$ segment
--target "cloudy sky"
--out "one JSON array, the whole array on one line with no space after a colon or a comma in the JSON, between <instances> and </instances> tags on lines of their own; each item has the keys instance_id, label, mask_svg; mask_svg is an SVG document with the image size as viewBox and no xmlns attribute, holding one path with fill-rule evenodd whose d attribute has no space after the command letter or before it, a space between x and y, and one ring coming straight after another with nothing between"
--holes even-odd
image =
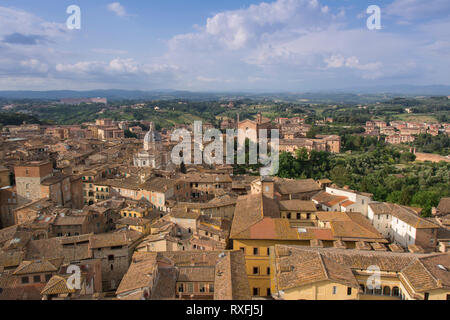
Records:
<instances>
[{"instance_id":1,"label":"cloudy sky","mask_svg":"<svg viewBox=\"0 0 450 320\"><path fill-rule=\"evenodd\" d=\"M254 0L123 0L119 2L100 0L0 0L0 90L46 90L69 89L76 90L116 88L149 90L162 89L177 89L197 91L300 91L402 84L425 85L441 84L450 85L450 0L280 0L263 2ZM378 5L381 9L381 30L368 30L366 22L370 15L366 12L368 5ZM67 29L67 8L74 3L81 8L81 29Z\"/></svg>"}]
</instances>

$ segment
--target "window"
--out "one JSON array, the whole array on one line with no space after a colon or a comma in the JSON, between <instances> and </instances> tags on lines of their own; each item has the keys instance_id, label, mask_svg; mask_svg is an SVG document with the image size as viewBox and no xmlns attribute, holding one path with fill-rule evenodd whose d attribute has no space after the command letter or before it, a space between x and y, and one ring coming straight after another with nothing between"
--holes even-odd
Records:
<instances>
[{"instance_id":1,"label":"window","mask_svg":"<svg viewBox=\"0 0 450 320\"><path fill-rule=\"evenodd\" d=\"M241 247L240 249L243 253L245 256L245 247Z\"/></svg>"},{"instance_id":2,"label":"window","mask_svg":"<svg viewBox=\"0 0 450 320\"><path fill-rule=\"evenodd\" d=\"M347 289L347 295L350 296L352 295L352 289L353 288L349 287Z\"/></svg>"},{"instance_id":3,"label":"window","mask_svg":"<svg viewBox=\"0 0 450 320\"><path fill-rule=\"evenodd\" d=\"M209 292L212 293L214 292L214 284L209 284Z\"/></svg>"},{"instance_id":4,"label":"window","mask_svg":"<svg viewBox=\"0 0 450 320\"><path fill-rule=\"evenodd\" d=\"M41 278L40 275L35 275L37 276L33 276L33 282L36 283L40 283L41 282Z\"/></svg>"},{"instance_id":5,"label":"window","mask_svg":"<svg viewBox=\"0 0 450 320\"><path fill-rule=\"evenodd\" d=\"M270 248L267 248L267 255L270 256Z\"/></svg>"},{"instance_id":6,"label":"window","mask_svg":"<svg viewBox=\"0 0 450 320\"><path fill-rule=\"evenodd\" d=\"M253 248L253 255L258 255L259 253L259 252L258 248Z\"/></svg>"},{"instance_id":7,"label":"window","mask_svg":"<svg viewBox=\"0 0 450 320\"><path fill-rule=\"evenodd\" d=\"M258 275L259 273L259 267L253 267L253 273L254 275Z\"/></svg>"},{"instance_id":8,"label":"window","mask_svg":"<svg viewBox=\"0 0 450 320\"><path fill-rule=\"evenodd\" d=\"M259 296L259 288L253 288L253 296Z\"/></svg>"},{"instance_id":9,"label":"window","mask_svg":"<svg viewBox=\"0 0 450 320\"><path fill-rule=\"evenodd\" d=\"M114 255L109 255L108 257L108 261L114 261Z\"/></svg>"},{"instance_id":10,"label":"window","mask_svg":"<svg viewBox=\"0 0 450 320\"><path fill-rule=\"evenodd\" d=\"M335 286L333 286L333 295L336 295L337 293L337 287Z\"/></svg>"},{"instance_id":11,"label":"window","mask_svg":"<svg viewBox=\"0 0 450 320\"><path fill-rule=\"evenodd\" d=\"M182 292L180 293L184 292L184 286L181 282L181 284L179 284L178 288L178 292Z\"/></svg>"},{"instance_id":12,"label":"window","mask_svg":"<svg viewBox=\"0 0 450 320\"><path fill-rule=\"evenodd\" d=\"M24 284L28 284L29 282L29 278L27 277L22 277L21 279L21 283Z\"/></svg>"},{"instance_id":13,"label":"window","mask_svg":"<svg viewBox=\"0 0 450 320\"><path fill-rule=\"evenodd\" d=\"M300 220L301 218L301 214L299 213L297 213L297 220Z\"/></svg>"},{"instance_id":14,"label":"window","mask_svg":"<svg viewBox=\"0 0 450 320\"><path fill-rule=\"evenodd\" d=\"M291 213L288 213L287 215L287 219L291 219Z\"/></svg>"},{"instance_id":15,"label":"window","mask_svg":"<svg viewBox=\"0 0 450 320\"><path fill-rule=\"evenodd\" d=\"M188 293L193 293L193 283L188 283L188 287L187 290L188 288Z\"/></svg>"},{"instance_id":16,"label":"window","mask_svg":"<svg viewBox=\"0 0 450 320\"><path fill-rule=\"evenodd\" d=\"M267 275L270 275L271 273L270 267L268 267L267 270Z\"/></svg>"},{"instance_id":17,"label":"window","mask_svg":"<svg viewBox=\"0 0 450 320\"><path fill-rule=\"evenodd\" d=\"M46 274L45 277L45 281L48 282L52 277L52 275L50 274Z\"/></svg>"},{"instance_id":18,"label":"window","mask_svg":"<svg viewBox=\"0 0 450 320\"><path fill-rule=\"evenodd\" d=\"M205 293L206 292L206 288L205 284L201 283L199 286L199 290L201 293Z\"/></svg>"},{"instance_id":19,"label":"window","mask_svg":"<svg viewBox=\"0 0 450 320\"><path fill-rule=\"evenodd\" d=\"M269 288L267 288L267 296L271 296L271 289Z\"/></svg>"},{"instance_id":20,"label":"window","mask_svg":"<svg viewBox=\"0 0 450 320\"><path fill-rule=\"evenodd\" d=\"M424 295L424 300L429 300L429 294L427 291Z\"/></svg>"}]
</instances>

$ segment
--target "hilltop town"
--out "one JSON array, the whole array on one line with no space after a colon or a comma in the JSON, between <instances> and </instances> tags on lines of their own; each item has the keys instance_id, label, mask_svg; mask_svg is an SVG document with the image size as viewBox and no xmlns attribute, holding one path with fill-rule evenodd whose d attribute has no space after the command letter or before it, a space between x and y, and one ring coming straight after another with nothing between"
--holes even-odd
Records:
<instances>
[{"instance_id":1,"label":"hilltop town","mask_svg":"<svg viewBox=\"0 0 450 320\"><path fill-rule=\"evenodd\" d=\"M448 187L448 156L417 164L419 154L411 144L419 135L449 136L449 123L368 120L363 131L352 135L360 144L352 149L349 135L320 132L336 119L327 117L310 121L307 116L267 118L259 111L254 118L221 118L217 129L280 130L280 173L275 176L261 176L246 166L174 164L171 160L171 151L176 143L170 136L177 127L192 132L194 127L186 123L164 128L151 121L118 121L100 117L96 121L70 125L29 123L4 126L0 141L0 300L275 300L450 300L450 201ZM356 171L368 167L355 154L376 154L375 145L381 144L391 169L383 173L398 189L395 198L383 193L388 184L377 189L375 194L367 191L376 184L364 183L365 170L360 172L354 186L365 186L358 190L345 182L355 182ZM434 189L413 190L419 194L404 200L410 175L430 168L435 172L445 172L422 187ZM429 190L436 201L420 207L414 205L424 190ZM77 287L71 283L74 268L80 271ZM375 272L380 282L374 286L369 284ZM400 152L388 148L397 144L404 149ZM380 170L384 162L376 162L373 170ZM215 128L214 124L204 122L204 129ZM231 101L221 108L234 108ZM250 143L258 143L258 136Z\"/></svg>"}]
</instances>

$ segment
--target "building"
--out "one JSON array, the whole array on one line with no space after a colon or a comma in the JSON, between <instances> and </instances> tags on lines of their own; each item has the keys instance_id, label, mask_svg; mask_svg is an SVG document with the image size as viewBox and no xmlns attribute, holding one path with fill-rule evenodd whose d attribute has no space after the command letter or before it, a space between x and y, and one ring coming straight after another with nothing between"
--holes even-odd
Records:
<instances>
[{"instance_id":1,"label":"building","mask_svg":"<svg viewBox=\"0 0 450 320\"><path fill-rule=\"evenodd\" d=\"M143 236L142 234L134 231L125 231L123 232L119 232L94 235L90 237L89 242L93 259L101 259L102 269L102 286L105 291L109 291L116 290L123 277L127 273L133 252L139 242Z\"/></svg>"},{"instance_id":2,"label":"building","mask_svg":"<svg viewBox=\"0 0 450 320\"><path fill-rule=\"evenodd\" d=\"M153 123L151 123L150 129L147 133L144 138L143 149L138 152L134 157L133 162L135 167L146 168L161 169L167 165L170 160L167 153L163 152L163 149L161 136L158 132L154 130Z\"/></svg>"},{"instance_id":3,"label":"building","mask_svg":"<svg viewBox=\"0 0 450 320\"><path fill-rule=\"evenodd\" d=\"M437 243L437 234L439 226L426 219L420 217L421 209L415 208L389 203L370 203L368 211L368 218L377 230L387 238L407 249L411 245L416 245L428 250L435 250Z\"/></svg>"},{"instance_id":4,"label":"building","mask_svg":"<svg viewBox=\"0 0 450 320\"><path fill-rule=\"evenodd\" d=\"M340 153L341 147L341 138L338 136L333 135L329 136L320 136L316 139L303 138L285 139L279 140L279 148L280 152L286 152L291 153L295 155L297 150L304 148L309 152L313 151L321 151L333 153Z\"/></svg>"},{"instance_id":5,"label":"building","mask_svg":"<svg viewBox=\"0 0 450 320\"><path fill-rule=\"evenodd\" d=\"M0 166L0 188L11 186L10 175L9 169L3 166Z\"/></svg>"},{"instance_id":6,"label":"building","mask_svg":"<svg viewBox=\"0 0 450 320\"><path fill-rule=\"evenodd\" d=\"M450 254L418 254L335 249L336 248L318 249L276 245L271 256L271 264L274 275L271 283L274 294L274 298L282 300L450 300L450 279L449 275L450 263ZM377 266L378 276L378 281L373 284L372 280L375 270L373 266Z\"/></svg>"},{"instance_id":7,"label":"building","mask_svg":"<svg viewBox=\"0 0 450 320\"><path fill-rule=\"evenodd\" d=\"M339 188L336 186L332 186L330 187L326 187L325 191L316 195L311 199L324 211L347 212L360 212L366 217L368 213L368 205L372 202L372 194L355 191L348 188Z\"/></svg>"},{"instance_id":8,"label":"building","mask_svg":"<svg viewBox=\"0 0 450 320\"><path fill-rule=\"evenodd\" d=\"M51 163L43 161L41 162L30 162L23 165L18 166L14 167L18 200L18 204L22 205L28 202L44 198L43 194L41 192L41 185L43 181L49 178L53 178L53 168Z\"/></svg>"},{"instance_id":9,"label":"building","mask_svg":"<svg viewBox=\"0 0 450 320\"><path fill-rule=\"evenodd\" d=\"M270 281L273 271L269 264L269 258L272 247L277 244L331 247L339 240L345 248L355 248L358 242L371 243L388 243L361 213L332 213L314 211L314 207L311 202L292 200L279 201L274 195L274 183L270 181L262 181L262 191L238 198L230 232L230 239L234 250L243 250L246 261L246 269L252 296L272 296Z\"/></svg>"},{"instance_id":10,"label":"building","mask_svg":"<svg viewBox=\"0 0 450 320\"><path fill-rule=\"evenodd\" d=\"M225 251L197 252L138 252L133 255L132 264L121 282L116 294L119 300L246 300L250 300L247 278L245 274L245 263L241 251Z\"/></svg>"}]
</instances>

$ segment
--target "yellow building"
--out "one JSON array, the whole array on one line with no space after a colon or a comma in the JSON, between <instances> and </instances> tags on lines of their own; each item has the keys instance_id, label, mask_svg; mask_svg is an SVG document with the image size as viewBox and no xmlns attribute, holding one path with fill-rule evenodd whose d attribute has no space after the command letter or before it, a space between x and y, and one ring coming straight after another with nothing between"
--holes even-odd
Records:
<instances>
[{"instance_id":1,"label":"yellow building","mask_svg":"<svg viewBox=\"0 0 450 320\"><path fill-rule=\"evenodd\" d=\"M239 197L237 201L230 234L233 250L242 250L245 256L247 274L249 281L252 296L272 296L272 290L270 282L273 275L273 271L269 263L270 247L277 245L291 245L327 247L332 247L338 244L347 248L354 248L357 242L372 243L387 243L388 241L382 237L364 217L356 213L335 213L335 221L327 221L325 227L319 227L319 212L315 212L313 206L304 201L295 200L277 201L274 195L273 183L263 181L260 191L246 196ZM327 220L333 220L327 215Z\"/></svg>"},{"instance_id":2,"label":"yellow building","mask_svg":"<svg viewBox=\"0 0 450 320\"><path fill-rule=\"evenodd\" d=\"M132 217L124 217L116 222L116 227L117 229L126 228L130 230L134 230L139 232L145 235L149 235L150 233L151 219Z\"/></svg>"},{"instance_id":3,"label":"yellow building","mask_svg":"<svg viewBox=\"0 0 450 320\"><path fill-rule=\"evenodd\" d=\"M273 248L270 258L270 264L273 274L271 285L271 290L275 299L294 300L436 300L450 300L450 277L448 273L450 266L450 254L436 254L420 255L407 253L382 252L351 250L328 248L316 249L297 246L288 246L278 245Z\"/></svg>"}]
</instances>

